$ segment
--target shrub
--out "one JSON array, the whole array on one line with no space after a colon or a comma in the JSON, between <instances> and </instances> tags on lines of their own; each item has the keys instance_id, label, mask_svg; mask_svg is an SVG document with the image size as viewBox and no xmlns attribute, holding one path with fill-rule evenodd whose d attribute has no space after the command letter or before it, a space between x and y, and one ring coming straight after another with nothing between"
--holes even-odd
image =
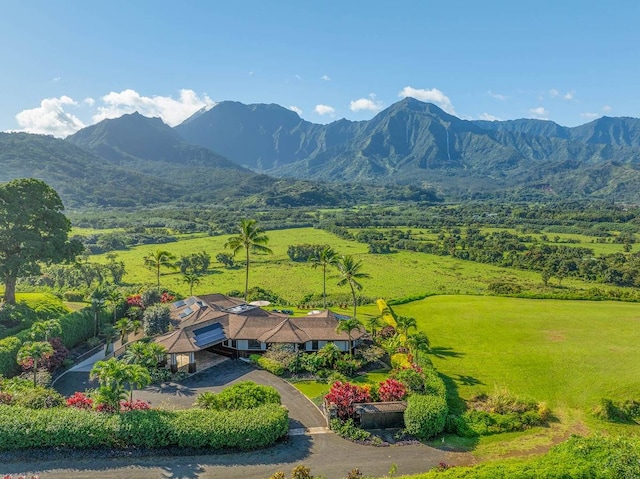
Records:
<instances>
[{"instance_id":1,"label":"shrub","mask_svg":"<svg viewBox=\"0 0 640 479\"><path fill-rule=\"evenodd\" d=\"M338 381L332 384L330 391L325 397L326 401L333 404L337 407L337 414L339 418L345 420L353 416L355 411L355 404L370 402L371 398L368 386L360 386L345 382Z\"/></svg>"},{"instance_id":2,"label":"shrub","mask_svg":"<svg viewBox=\"0 0 640 479\"><path fill-rule=\"evenodd\" d=\"M74 408L56 408L48 410L31 410L23 407L0 405L0 449L5 450L32 448L71 447L75 448L164 447L171 446L182 447L247 450L268 446L288 432L288 415L285 408L270 404L251 410L224 411L220 412L197 409L171 411L155 410L136 410L120 414L106 414Z\"/></svg>"},{"instance_id":3,"label":"shrub","mask_svg":"<svg viewBox=\"0 0 640 479\"><path fill-rule=\"evenodd\" d=\"M257 354L250 355L251 362L268 371L277 376L282 376L285 371L285 367L280 363L274 360Z\"/></svg>"},{"instance_id":4,"label":"shrub","mask_svg":"<svg viewBox=\"0 0 640 479\"><path fill-rule=\"evenodd\" d=\"M361 366L361 362L356 359L352 359L347 358L338 360L335 364L335 369L340 373L349 377L353 377Z\"/></svg>"},{"instance_id":5,"label":"shrub","mask_svg":"<svg viewBox=\"0 0 640 479\"><path fill-rule=\"evenodd\" d=\"M406 432L422 440L426 440L440 433L444 428L448 412L447 404L445 399L438 396L414 394L408 397L407 407L404 414L405 428Z\"/></svg>"},{"instance_id":6,"label":"shrub","mask_svg":"<svg viewBox=\"0 0 640 479\"><path fill-rule=\"evenodd\" d=\"M217 394L209 392L203 393L196 398L195 405L203 409L222 410L249 409L258 407L265 404L280 404L281 400L279 392L271 386L259 385L251 381L242 381L224 389L223 391Z\"/></svg>"},{"instance_id":7,"label":"shrub","mask_svg":"<svg viewBox=\"0 0 640 479\"><path fill-rule=\"evenodd\" d=\"M35 387L31 386L31 387L14 392L14 405L21 406L31 409L47 409L56 408L64 405L66 401L63 396L53 389L40 386Z\"/></svg>"},{"instance_id":8,"label":"shrub","mask_svg":"<svg viewBox=\"0 0 640 479\"><path fill-rule=\"evenodd\" d=\"M65 347L70 349L77 345L82 343L94 335L94 319L92 313L87 309L70 313L60 318L61 331L60 336Z\"/></svg>"},{"instance_id":9,"label":"shrub","mask_svg":"<svg viewBox=\"0 0 640 479\"><path fill-rule=\"evenodd\" d=\"M370 440L372 436L370 432L364 430L354 425L353 419L350 418L345 421L338 419L332 419L330 422L330 429L334 431L340 437L353 441L366 441Z\"/></svg>"},{"instance_id":10,"label":"shrub","mask_svg":"<svg viewBox=\"0 0 640 479\"><path fill-rule=\"evenodd\" d=\"M407 354L403 353L396 353L391 356L391 365L393 369L411 368L411 363L409 362Z\"/></svg>"},{"instance_id":11,"label":"shrub","mask_svg":"<svg viewBox=\"0 0 640 479\"><path fill-rule=\"evenodd\" d=\"M64 291L63 296L64 300L68 302L80 302L84 300L84 293L83 293L79 291Z\"/></svg>"},{"instance_id":12,"label":"shrub","mask_svg":"<svg viewBox=\"0 0 640 479\"><path fill-rule=\"evenodd\" d=\"M169 307L163 304L154 304L146 308L143 314L143 328L146 335L151 336L162 334L168 331L170 323L170 314Z\"/></svg>"},{"instance_id":13,"label":"shrub","mask_svg":"<svg viewBox=\"0 0 640 479\"><path fill-rule=\"evenodd\" d=\"M377 393L380 400L384 402L389 401L399 401L405 398L407 394L407 391L405 387L401 382L393 378L389 378L384 381L380 383Z\"/></svg>"},{"instance_id":14,"label":"shrub","mask_svg":"<svg viewBox=\"0 0 640 479\"><path fill-rule=\"evenodd\" d=\"M150 403L146 401L140 400L136 400L134 401L122 401L120 404L120 411L122 412L137 411L141 411L150 410Z\"/></svg>"},{"instance_id":15,"label":"shrub","mask_svg":"<svg viewBox=\"0 0 640 479\"><path fill-rule=\"evenodd\" d=\"M81 392L75 392L73 395L66 399L66 403L67 407L71 407L79 409L90 410L93 408L93 399L92 399Z\"/></svg>"},{"instance_id":16,"label":"shrub","mask_svg":"<svg viewBox=\"0 0 640 479\"><path fill-rule=\"evenodd\" d=\"M16 358L18 351L22 345L22 340L15 336L11 336L0 340L0 375L7 377L11 377L17 375L20 369L16 361Z\"/></svg>"},{"instance_id":17,"label":"shrub","mask_svg":"<svg viewBox=\"0 0 640 479\"><path fill-rule=\"evenodd\" d=\"M161 302L162 298L162 290L155 288L151 288L143 291L140 295L140 301L145 309L151 306Z\"/></svg>"}]
</instances>

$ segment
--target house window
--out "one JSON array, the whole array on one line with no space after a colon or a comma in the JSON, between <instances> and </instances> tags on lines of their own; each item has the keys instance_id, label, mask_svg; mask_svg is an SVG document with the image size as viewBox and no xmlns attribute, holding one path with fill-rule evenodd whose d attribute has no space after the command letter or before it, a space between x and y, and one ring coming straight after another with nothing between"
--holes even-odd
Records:
<instances>
[{"instance_id":1,"label":"house window","mask_svg":"<svg viewBox=\"0 0 640 479\"><path fill-rule=\"evenodd\" d=\"M318 346L318 342L317 340L313 340L311 346L311 350L316 351L320 348Z\"/></svg>"},{"instance_id":2,"label":"house window","mask_svg":"<svg viewBox=\"0 0 640 479\"><path fill-rule=\"evenodd\" d=\"M251 339L249 340L248 341L248 349L261 349L261 344L260 342L256 340Z\"/></svg>"}]
</instances>

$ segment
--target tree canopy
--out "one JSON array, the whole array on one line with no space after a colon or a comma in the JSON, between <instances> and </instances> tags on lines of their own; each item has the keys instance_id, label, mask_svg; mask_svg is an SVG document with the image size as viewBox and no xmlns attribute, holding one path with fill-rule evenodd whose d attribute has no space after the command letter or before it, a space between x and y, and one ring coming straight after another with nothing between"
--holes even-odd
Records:
<instances>
[{"instance_id":1,"label":"tree canopy","mask_svg":"<svg viewBox=\"0 0 640 479\"><path fill-rule=\"evenodd\" d=\"M17 179L0 185L0 275L5 285L5 301L10 304L15 304L15 290L17 278L40 274L40 265L72 261L82 250L82 245L76 241L69 241L68 234L71 228L70 222L63 213L64 207L56 191L40 180L30 178L26 179Z\"/></svg>"}]
</instances>

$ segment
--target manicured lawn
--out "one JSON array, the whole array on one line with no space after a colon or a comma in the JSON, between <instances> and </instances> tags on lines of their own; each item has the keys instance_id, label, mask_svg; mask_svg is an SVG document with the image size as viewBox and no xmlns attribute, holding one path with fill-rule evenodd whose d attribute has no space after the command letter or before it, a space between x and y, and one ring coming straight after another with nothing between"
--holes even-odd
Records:
<instances>
[{"instance_id":1,"label":"manicured lawn","mask_svg":"<svg viewBox=\"0 0 640 479\"><path fill-rule=\"evenodd\" d=\"M506 388L515 394L546 402L551 406L590 410L604 397L620 400L640 397L640 304L611 302L536 300L475 296L438 296L394 307L396 314L416 317L420 329L428 334L435 354L431 356L437 369L453 381L461 397L466 398L482 392L490 393L497 388ZM362 307L362 318L378 312L374 307Z\"/></svg>"},{"instance_id":2,"label":"manicured lawn","mask_svg":"<svg viewBox=\"0 0 640 479\"><path fill-rule=\"evenodd\" d=\"M293 385L306 396L317 403L317 400L328 393L330 388L329 384L317 381L301 381L293 383ZM349 380L349 382L362 385L367 384L377 384L387 379L389 371L387 370L375 370Z\"/></svg>"}]
</instances>

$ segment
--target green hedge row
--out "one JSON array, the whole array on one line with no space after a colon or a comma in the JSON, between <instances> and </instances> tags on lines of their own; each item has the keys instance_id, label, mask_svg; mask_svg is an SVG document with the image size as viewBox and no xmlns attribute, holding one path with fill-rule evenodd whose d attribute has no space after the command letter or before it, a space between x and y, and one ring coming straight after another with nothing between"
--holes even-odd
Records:
<instances>
[{"instance_id":1,"label":"green hedge row","mask_svg":"<svg viewBox=\"0 0 640 479\"><path fill-rule=\"evenodd\" d=\"M94 335L94 318L92 313L88 310L82 310L64 315L60 318L61 330L61 337L65 347L71 348L83 342ZM14 336L10 336L0 340L0 375L7 377L11 377L19 374L20 368L16 361L16 356L19 349L24 341L30 340L29 331L24 330Z\"/></svg>"},{"instance_id":2,"label":"green hedge row","mask_svg":"<svg viewBox=\"0 0 640 479\"><path fill-rule=\"evenodd\" d=\"M8 450L15 449L59 447L86 448L107 447L111 448L132 447L158 448L172 446L201 448L247 450L268 446L287 434L289 422L287 409L271 404L252 409L219 412L201 409L194 409L170 411L164 410L133 411L121 414L109 414L70 408L57 408L45 410L34 410L16 406L0 406L0 449Z\"/></svg>"},{"instance_id":3,"label":"green hedge row","mask_svg":"<svg viewBox=\"0 0 640 479\"><path fill-rule=\"evenodd\" d=\"M408 397L407 403L407 407L404 414L405 430L408 434L412 435L420 439L425 440L430 438L441 432L444 428L448 413L448 406L445 398L434 395L427 395L413 394Z\"/></svg>"},{"instance_id":4,"label":"green hedge row","mask_svg":"<svg viewBox=\"0 0 640 479\"><path fill-rule=\"evenodd\" d=\"M285 367L279 362L269 358L256 354L252 354L249 359L253 363L277 376L282 376L285 371Z\"/></svg>"}]
</instances>

